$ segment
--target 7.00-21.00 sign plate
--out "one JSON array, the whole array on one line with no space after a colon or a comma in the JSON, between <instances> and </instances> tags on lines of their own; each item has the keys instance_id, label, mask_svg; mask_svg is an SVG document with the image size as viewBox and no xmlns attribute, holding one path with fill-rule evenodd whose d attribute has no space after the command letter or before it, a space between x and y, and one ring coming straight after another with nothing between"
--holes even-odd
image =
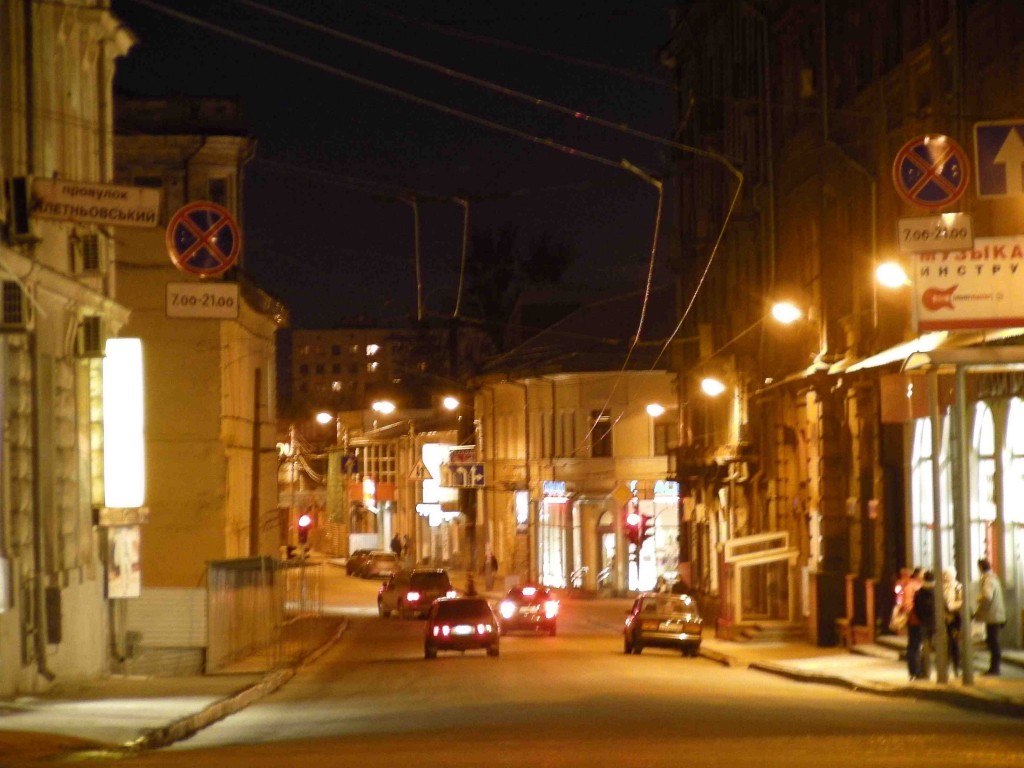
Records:
<instances>
[{"instance_id":1,"label":"7.00-21.00 sign plate","mask_svg":"<svg viewBox=\"0 0 1024 768\"><path fill-rule=\"evenodd\" d=\"M237 319L239 314L239 291L237 283L215 282L176 282L167 284L166 299L166 317L171 318L202 319Z\"/></svg>"}]
</instances>

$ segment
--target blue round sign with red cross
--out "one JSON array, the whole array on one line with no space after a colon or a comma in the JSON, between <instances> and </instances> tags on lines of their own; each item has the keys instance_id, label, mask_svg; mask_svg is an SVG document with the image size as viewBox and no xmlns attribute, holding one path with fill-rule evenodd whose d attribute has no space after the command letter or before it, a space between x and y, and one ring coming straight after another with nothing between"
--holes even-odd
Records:
<instances>
[{"instance_id":1,"label":"blue round sign with red cross","mask_svg":"<svg viewBox=\"0 0 1024 768\"><path fill-rule=\"evenodd\" d=\"M898 151L893 167L893 179L896 190L904 199L912 204L927 208L941 208L952 204L962 196L968 186L969 172L966 154L960 146L949 137L939 134L928 134L911 139Z\"/></svg>"},{"instance_id":2,"label":"blue round sign with red cross","mask_svg":"<svg viewBox=\"0 0 1024 768\"><path fill-rule=\"evenodd\" d=\"M185 205L171 217L166 232L166 243L171 260L179 270L203 277L219 275L234 265L241 250L242 239L240 230L231 213L221 206L206 200Z\"/></svg>"}]
</instances>

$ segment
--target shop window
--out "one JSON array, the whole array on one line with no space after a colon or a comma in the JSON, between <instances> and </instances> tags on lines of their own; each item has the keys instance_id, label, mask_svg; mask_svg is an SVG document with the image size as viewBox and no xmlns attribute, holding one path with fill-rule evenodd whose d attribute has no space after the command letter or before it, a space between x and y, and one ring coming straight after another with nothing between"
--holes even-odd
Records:
<instances>
[{"instance_id":1,"label":"shop window","mask_svg":"<svg viewBox=\"0 0 1024 768\"><path fill-rule=\"evenodd\" d=\"M971 538L970 561L973 562L982 557L994 556L992 534L997 513L995 431L991 408L984 401L975 404L971 451L971 473L970 526Z\"/></svg>"}]
</instances>

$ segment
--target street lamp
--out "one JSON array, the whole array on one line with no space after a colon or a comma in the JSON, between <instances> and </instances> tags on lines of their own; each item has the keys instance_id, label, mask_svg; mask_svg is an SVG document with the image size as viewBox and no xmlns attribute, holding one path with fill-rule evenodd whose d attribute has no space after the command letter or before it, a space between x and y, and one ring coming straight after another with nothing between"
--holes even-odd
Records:
<instances>
[{"instance_id":1,"label":"street lamp","mask_svg":"<svg viewBox=\"0 0 1024 768\"><path fill-rule=\"evenodd\" d=\"M701 381L700 385L703 392L710 397L716 397L722 394L726 389L725 384L715 377L709 376L705 376Z\"/></svg>"},{"instance_id":2,"label":"street lamp","mask_svg":"<svg viewBox=\"0 0 1024 768\"><path fill-rule=\"evenodd\" d=\"M904 267L897 261L887 261L880 264L876 271L876 277L879 283L887 288L895 289L910 285L910 281L907 273Z\"/></svg>"}]
</instances>

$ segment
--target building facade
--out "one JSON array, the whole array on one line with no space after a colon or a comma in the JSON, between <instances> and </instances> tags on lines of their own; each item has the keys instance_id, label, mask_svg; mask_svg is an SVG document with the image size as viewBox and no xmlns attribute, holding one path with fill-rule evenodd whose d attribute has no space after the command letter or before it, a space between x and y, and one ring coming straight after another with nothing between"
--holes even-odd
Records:
<instances>
[{"instance_id":1,"label":"building facade","mask_svg":"<svg viewBox=\"0 0 1024 768\"><path fill-rule=\"evenodd\" d=\"M987 555L1006 582L1011 617L1004 639L1020 643L1020 599L1013 438L1019 374L1012 369L968 374L969 505L970 537L955 544L952 523L960 481L950 468L949 386L940 395L943 436L939 443L941 555L934 556L931 429L924 376L907 362L918 351L973 347L992 357L1018 333L1013 322L930 332L918 322L925 306L911 285L888 291L876 281L876 267L890 259L901 261L915 284L924 274L913 270L917 258L899 238L901 225L933 213L967 213L973 218L974 243L959 252L984 254L983 238L1015 239L1022 230L1021 191L992 197L958 177L934 199L926 185L901 190L900 161L909 147L947 136L975 157L977 125L1020 118L1022 44L1009 30L1021 26L1021 10L1011 2L896 2L680 4L676 35L662 56L694 99L686 114L685 141L728 160L720 163L680 151L684 171L681 285L711 258L707 286L700 291L679 378L688 407L680 479L695 504L697 527L714 528L715 515L729 521L723 539L782 532L797 551L798 622L808 637L824 645L874 636L892 604L892 583L906 566L958 568L965 583L977 576L971 563ZM689 556L706 591L722 595L720 559L697 529ZM803 307L804 320L784 330L773 324L766 310L782 297ZM697 381L711 372L727 381L725 398L702 400ZM757 602L756 589L738 600Z\"/></svg>"},{"instance_id":2,"label":"building facade","mask_svg":"<svg viewBox=\"0 0 1024 768\"><path fill-rule=\"evenodd\" d=\"M142 339L145 348L148 521L142 528L140 596L123 602L118 625L126 640L123 667L131 672L203 670L207 607L204 583L208 562L260 556L278 557L283 540L278 504L276 438L276 332L287 320L285 308L245 278L243 268L230 268L223 276L201 277L176 268L165 241L165 230L174 214L189 202L213 202L229 212L244 235L243 171L254 150L233 102L222 100L120 99L117 112L116 175L121 184L160 189L164 201L159 230L118 230L120 279L117 294L132 313L126 330ZM225 318L196 313L183 317L171 306L172 288L180 286L237 288L237 311Z\"/></svg>"},{"instance_id":3,"label":"building facade","mask_svg":"<svg viewBox=\"0 0 1024 768\"><path fill-rule=\"evenodd\" d=\"M0 8L0 181L4 184L0 212L0 277L3 308L0 338L0 391L3 413L0 531L0 697L43 690L54 679L103 675L108 670L111 602L107 598L108 540L95 511L104 506L103 348L91 332L101 325L114 335L122 334L129 312L116 301L115 239L111 227L89 203L79 209L38 209L41 179L50 193L67 181L76 192L109 190L113 180L112 81L116 59L133 45L132 36L103 7L13 1ZM111 473L127 468L110 466Z\"/></svg>"}]
</instances>

